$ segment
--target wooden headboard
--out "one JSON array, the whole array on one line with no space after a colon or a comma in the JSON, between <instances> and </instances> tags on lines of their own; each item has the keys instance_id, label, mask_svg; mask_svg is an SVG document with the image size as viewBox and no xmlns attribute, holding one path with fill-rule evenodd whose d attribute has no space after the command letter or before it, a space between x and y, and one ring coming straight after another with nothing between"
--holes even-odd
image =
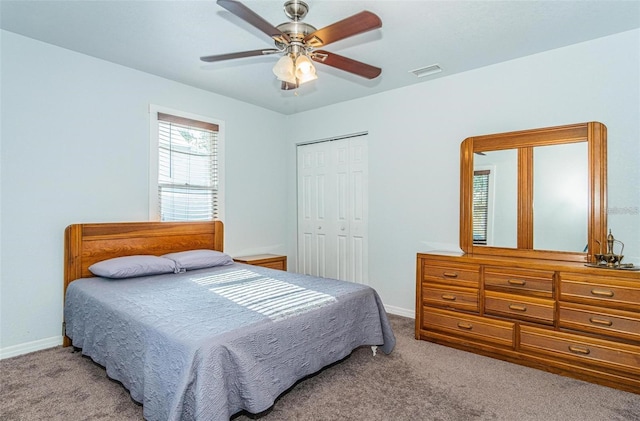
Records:
<instances>
[{"instance_id":1,"label":"wooden headboard","mask_svg":"<svg viewBox=\"0 0 640 421\"><path fill-rule=\"evenodd\" d=\"M137 222L72 224L65 229L64 250L64 297L69 284L76 279L94 276L87 268L97 262L111 258L141 254L160 255L194 249L211 249L223 252L224 231L222 221L207 221L205 222ZM68 338L65 337L64 344L69 345Z\"/></svg>"},{"instance_id":2,"label":"wooden headboard","mask_svg":"<svg viewBox=\"0 0 640 421\"><path fill-rule=\"evenodd\" d=\"M138 222L74 224L67 227L65 231L64 268L65 291L68 284L76 279L93 276L87 267L97 262L111 258L140 254L160 255L193 249L211 249L223 252L223 225L221 221L208 221L206 222Z\"/></svg>"}]
</instances>

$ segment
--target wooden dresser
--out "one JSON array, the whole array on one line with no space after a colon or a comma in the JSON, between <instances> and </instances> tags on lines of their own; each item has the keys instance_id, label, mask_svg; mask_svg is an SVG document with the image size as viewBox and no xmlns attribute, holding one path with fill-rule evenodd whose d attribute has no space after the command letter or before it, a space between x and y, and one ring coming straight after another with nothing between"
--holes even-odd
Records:
<instances>
[{"instance_id":1,"label":"wooden dresser","mask_svg":"<svg viewBox=\"0 0 640 421\"><path fill-rule=\"evenodd\" d=\"M497 257L434 252L417 255L416 313L416 338L457 348L640 394L640 272L586 267L583 263L515 257Z\"/></svg>"}]
</instances>

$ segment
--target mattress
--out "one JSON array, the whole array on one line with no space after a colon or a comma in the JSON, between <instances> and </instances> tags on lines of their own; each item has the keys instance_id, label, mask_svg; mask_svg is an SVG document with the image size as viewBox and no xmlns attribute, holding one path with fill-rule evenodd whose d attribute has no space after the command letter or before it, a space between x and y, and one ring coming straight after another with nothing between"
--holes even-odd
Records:
<instances>
[{"instance_id":1,"label":"mattress","mask_svg":"<svg viewBox=\"0 0 640 421\"><path fill-rule=\"evenodd\" d=\"M121 382L129 391L133 399L143 404L144 417L148 420L222 420L242 410L257 414L270 408L277 397L300 379L344 358L359 346L379 346L384 353L391 353L395 344L395 338L378 294L370 287L354 283L314 277L235 263L231 265L180 273L124 279L86 278L73 281L67 289L64 313L67 335L82 352L106 368L108 376Z\"/></svg>"}]
</instances>

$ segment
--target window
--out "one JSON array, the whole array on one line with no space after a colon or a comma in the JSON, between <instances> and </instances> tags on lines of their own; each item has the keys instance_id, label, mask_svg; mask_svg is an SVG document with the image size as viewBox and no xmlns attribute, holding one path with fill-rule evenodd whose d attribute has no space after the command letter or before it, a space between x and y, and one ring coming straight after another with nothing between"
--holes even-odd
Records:
<instances>
[{"instance_id":1,"label":"window","mask_svg":"<svg viewBox=\"0 0 640 421\"><path fill-rule=\"evenodd\" d=\"M221 127L219 123L205 117L195 116L169 110L161 110L151 107L152 143L150 170L151 185L150 190L150 215L152 220L171 221L185 221L221 219L222 201L221 134Z\"/></svg>"},{"instance_id":2,"label":"window","mask_svg":"<svg viewBox=\"0 0 640 421\"><path fill-rule=\"evenodd\" d=\"M473 244L480 245L487 245L488 210L489 196L489 186L490 170L474 170L473 185Z\"/></svg>"}]
</instances>

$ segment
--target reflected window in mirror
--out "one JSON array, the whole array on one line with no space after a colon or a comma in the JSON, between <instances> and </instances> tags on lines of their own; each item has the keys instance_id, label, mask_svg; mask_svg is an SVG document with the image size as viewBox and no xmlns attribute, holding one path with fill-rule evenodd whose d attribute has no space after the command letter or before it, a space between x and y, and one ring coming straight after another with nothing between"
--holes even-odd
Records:
<instances>
[{"instance_id":1,"label":"reflected window in mirror","mask_svg":"<svg viewBox=\"0 0 640 421\"><path fill-rule=\"evenodd\" d=\"M489 178L486 235L486 243L476 243L474 237L474 245L482 245L513 248L517 247L518 203L517 199L518 191L518 161L517 150L513 149L483 152L474 156L474 172L488 170L492 174ZM481 226L476 226L476 217L474 208L474 224L473 228L475 237L476 229L481 230Z\"/></svg>"},{"instance_id":2,"label":"reflected window in mirror","mask_svg":"<svg viewBox=\"0 0 640 421\"><path fill-rule=\"evenodd\" d=\"M489 202L489 184L491 176L491 169L487 169L483 170L474 170L473 189L473 245L487 245L487 241Z\"/></svg>"},{"instance_id":3,"label":"reflected window in mirror","mask_svg":"<svg viewBox=\"0 0 640 421\"><path fill-rule=\"evenodd\" d=\"M607 173L607 129L601 122L589 122L568 125L469 137L461 143L461 167L460 246L464 253L526 257L581 262L593 262L593 254L606 239L607 233L606 203L607 197L606 177ZM491 167L486 222L486 245L479 243L474 225L474 172Z\"/></svg>"},{"instance_id":4,"label":"reflected window in mirror","mask_svg":"<svg viewBox=\"0 0 640 421\"><path fill-rule=\"evenodd\" d=\"M584 252L588 242L587 236L589 195L588 148L586 142L580 142L533 148L534 181L533 186L533 212L534 228L533 243L535 249L577 252Z\"/></svg>"}]
</instances>

